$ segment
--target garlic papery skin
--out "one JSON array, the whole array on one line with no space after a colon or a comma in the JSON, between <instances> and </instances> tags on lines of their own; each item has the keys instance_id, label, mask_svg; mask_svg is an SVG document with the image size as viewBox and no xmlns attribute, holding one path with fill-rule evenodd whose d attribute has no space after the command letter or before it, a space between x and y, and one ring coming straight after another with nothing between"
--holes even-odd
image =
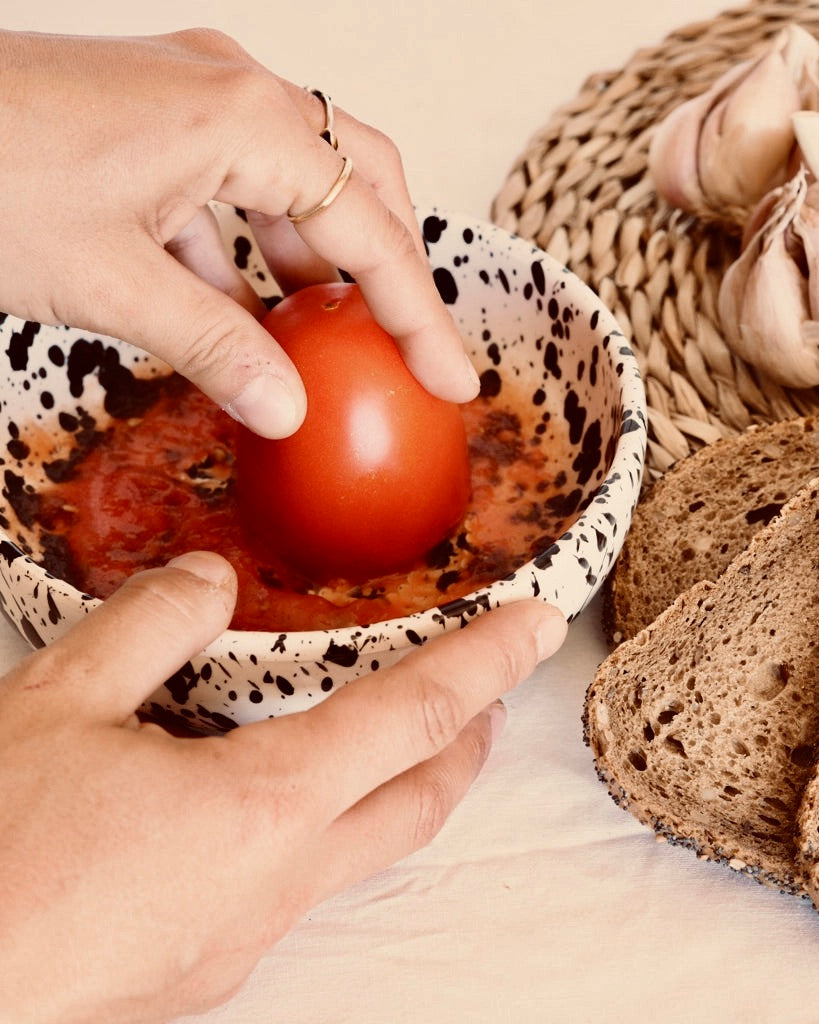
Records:
<instances>
[{"instance_id":1,"label":"garlic papery skin","mask_svg":"<svg viewBox=\"0 0 819 1024\"><path fill-rule=\"evenodd\" d=\"M793 223L793 234L801 242L802 254L796 252L795 257L805 269L807 275L808 303L810 314L810 324L819 321L819 184L814 178L810 184Z\"/></svg>"},{"instance_id":2,"label":"garlic papery skin","mask_svg":"<svg viewBox=\"0 0 819 1024\"><path fill-rule=\"evenodd\" d=\"M795 138L802 162L807 166L814 178L819 179L819 111L799 111L791 115L791 120Z\"/></svg>"},{"instance_id":3,"label":"garlic papery skin","mask_svg":"<svg viewBox=\"0 0 819 1024\"><path fill-rule=\"evenodd\" d=\"M819 242L819 187L809 184L809 174L803 166L792 179L764 200L770 211L760 228L751 236L741 254L725 274L719 291L718 310L725 339L732 351L775 383L792 388L806 388L819 385L819 323L816 318L819 307L812 305L812 292L819 298L819 267L809 253Z\"/></svg>"},{"instance_id":4,"label":"garlic papery skin","mask_svg":"<svg viewBox=\"0 0 819 1024\"><path fill-rule=\"evenodd\" d=\"M658 193L669 203L705 220L718 221L739 229L762 197L786 181L793 170L794 132L790 117L799 110L819 110L819 42L802 28L792 23L782 30L761 56L730 68L704 93L680 105L659 125L649 146L648 167Z\"/></svg>"}]
</instances>

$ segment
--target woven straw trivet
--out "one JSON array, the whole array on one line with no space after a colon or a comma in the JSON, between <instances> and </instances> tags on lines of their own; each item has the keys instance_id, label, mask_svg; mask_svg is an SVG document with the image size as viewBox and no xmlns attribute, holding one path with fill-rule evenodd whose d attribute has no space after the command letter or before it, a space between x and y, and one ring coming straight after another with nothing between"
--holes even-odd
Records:
<instances>
[{"instance_id":1,"label":"woven straw trivet","mask_svg":"<svg viewBox=\"0 0 819 1024\"><path fill-rule=\"evenodd\" d=\"M537 243L571 269L600 295L630 340L643 374L649 409L648 481L665 472L674 461L718 437L735 435L750 425L819 411L819 389L793 391L771 383L730 352L722 337L716 302L722 275L738 253L738 239L671 209L657 197L647 172L648 145L655 126L679 103L706 90L722 72L764 47L791 20L819 37L819 4L781 0L756 3L674 31L657 46L637 51L622 70L591 75L575 99L555 112L518 158L493 202L491 218L503 227Z\"/></svg>"}]
</instances>

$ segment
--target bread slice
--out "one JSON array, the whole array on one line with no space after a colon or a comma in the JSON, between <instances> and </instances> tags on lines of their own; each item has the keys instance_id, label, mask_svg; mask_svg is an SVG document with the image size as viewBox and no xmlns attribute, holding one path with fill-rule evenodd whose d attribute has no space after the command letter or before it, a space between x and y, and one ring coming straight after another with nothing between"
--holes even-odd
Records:
<instances>
[{"instance_id":1,"label":"bread slice","mask_svg":"<svg viewBox=\"0 0 819 1024\"><path fill-rule=\"evenodd\" d=\"M715 580L730 562L798 489L819 474L819 418L806 417L753 428L735 438L717 441L680 461L650 487L639 504L618 559L603 588L602 611L604 630L613 645L647 627L678 595L701 579Z\"/></svg>"},{"instance_id":2,"label":"bread slice","mask_svg":"<svg viewBox=\"0 0 819 1024\"><path fill-rule=\"evenodd\" d=\"M817 908L819 908L819 773L814 773L805 790L797 818L796 841L796 864L807 893Z\"/></svg>"},{"instance_id":3,"label":"bread slice","mask_svg":"<svg viewBox=\"0 0 819 1024\"><path fill-rule=\"evenodd\" d=\"M815 829L819 814L813 812L814 831L801 833L804 850L797 863L797 819L806 786L819 802L819 783L814 782L819 736L819 478L806 486L727 568L716 582L702 581L684 593L647 628L615 649L599 668L586 695L583 732L594 756L596 769L615 801L660 835L789 892L815 895L819 889L816 878L808 884L805 862L817 873L819 834Z\"/></svg>"}]
</instances>

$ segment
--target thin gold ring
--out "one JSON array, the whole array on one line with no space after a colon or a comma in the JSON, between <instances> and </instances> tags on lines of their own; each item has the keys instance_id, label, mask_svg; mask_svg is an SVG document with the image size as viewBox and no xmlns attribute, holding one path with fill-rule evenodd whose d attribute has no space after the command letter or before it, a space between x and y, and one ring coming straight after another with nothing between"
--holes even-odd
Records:
<instances>
[{"instance_id":1,"label":"thin gold ring","mask_svg":"<svg viewBox=\"0 0 819 1024\"><path fill-rule=\"evenodd\" d=\"M312 207L300 213L294 214L288 212L287 216L291 223L298 225L326 209L336 200L346 185L353 171L353 161L348 157L344 157L342 169L334 183L324 197Z\"/></svg>"},{"instance_id":2,"label":"thin gold ring","mask_svg":"<svg viewBox=\"0 0 819 1024\"><path fill-rule=\"evenodd\" d=\"M334 109L331 98L321 90L316 88L309 88L308 91L320 100L323 106L325 119L324 127L320 133L320 137L330 145L334 150L338 150L339 143L334 128Z\"/></svg>"}]
</instances>

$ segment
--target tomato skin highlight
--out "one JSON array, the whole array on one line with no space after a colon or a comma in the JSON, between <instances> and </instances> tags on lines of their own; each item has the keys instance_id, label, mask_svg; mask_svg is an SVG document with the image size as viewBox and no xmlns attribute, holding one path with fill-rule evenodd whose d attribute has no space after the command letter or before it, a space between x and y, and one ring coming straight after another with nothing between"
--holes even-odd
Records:
<instances>
[{"instance_id":1,"label":"tomato skin highlight","mask_svg":"<svg viewBox=\"0 0 819 1024\"><path fill-rule=\"evenodd\" d=\"M305 420L294 436L276 440L262 438L240 427L237 446L237 495L243 523L254 543L317 582L339 577L362 580L409 567L448 535L462 518L470 495L470 468L466 433L460 408L429 394L412 376L392 338L372 319L357 285L338 283L310 286L286 298L271 310L263 324L294 362L304 382L308 404Z\"/></svg>"}]
</instances>

